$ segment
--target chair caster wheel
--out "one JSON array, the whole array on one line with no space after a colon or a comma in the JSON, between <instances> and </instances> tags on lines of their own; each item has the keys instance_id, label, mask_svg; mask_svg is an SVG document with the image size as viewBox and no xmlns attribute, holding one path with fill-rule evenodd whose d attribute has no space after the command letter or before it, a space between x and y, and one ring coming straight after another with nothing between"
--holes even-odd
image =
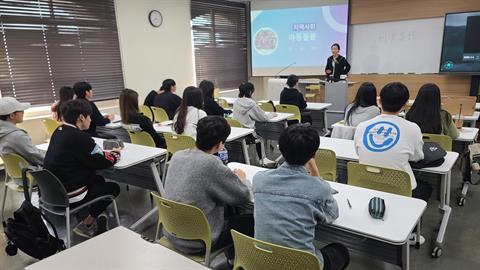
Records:
<instances>
[{"instance_id":1,"label":"chair caster wheel","mask_svg":"<svg viewBox=\"0 0 480 270\"><path fill-rule=\"evenodd\" d=\"M432 255L433 258L439 258L442 254L442 248L441 248L437 246L435 247L434 248L431 255Z\"/></svg>"},{"instance_id":2,"label":"chair caster wheel","mask_svg":"<svg viewBox=\"0 0 480 270\"><path fill-rule=\"evenodd\" d=\"M458 205L460 206L464 206L465 204L466 199L463 197L462 196L459 200Z\"/></svg>"}]
</instances>

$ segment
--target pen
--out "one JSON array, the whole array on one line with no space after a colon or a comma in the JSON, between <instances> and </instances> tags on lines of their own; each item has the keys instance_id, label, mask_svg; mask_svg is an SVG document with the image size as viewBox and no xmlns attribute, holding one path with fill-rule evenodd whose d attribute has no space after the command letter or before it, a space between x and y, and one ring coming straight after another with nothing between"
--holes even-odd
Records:
<instances>
[{"instance_id":1,"label":"pen","mask_svg":"<svg viewBox=\"0 0 480 270\"><path fill-rule=\"evenodd\" d=\"M350 209L352 209L352 207L350 202L348 198L347 197L347 202Z\"/></svg>"}]
</instances>

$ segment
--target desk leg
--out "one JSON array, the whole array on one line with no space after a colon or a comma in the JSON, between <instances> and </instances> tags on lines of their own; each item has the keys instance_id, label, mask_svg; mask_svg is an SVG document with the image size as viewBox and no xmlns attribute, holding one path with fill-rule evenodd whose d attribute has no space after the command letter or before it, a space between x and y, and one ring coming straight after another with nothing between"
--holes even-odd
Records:
<instances>
[{"instance_id":1,"label":"desk leg","mask_svg":"<svg viewBox=\"0 0 480 270\"><path fill-rule=\"evenodd\" d=\"M410 257L410 248L408 240L402 247L402 265L401 269L404 270L408 270L410 269L409 265Z\"/></svg>"},{"instance_id":2,"label":"desk leg","mask_svg":"<svg viewBox=\"0 0 480 270\"><path fill-rule=\"evenodd\" d=\"M160 159L156 160L155 160L150 163L150 167L156 184L159 192L162 197L165 193L165 192L161 178L159 172L160 163ZM157 214L158 209L159 208L155 207L143 216L133 224L130 227L131 230L135 230L139 225L143 223L149 218Z\"/></svg>"},{"instance_id":3,"label":"desk leg","mask_svg":"<svg viewBox=\"0 0 480 270\"><path fill-rule=\"evenodd\" d=\"M450 201L451 185L451 172L450 170L446 176L447 187L446 188L446 197L445 204L449 206L450 205Z\"/></svg>"},{"instance_id":4,"label":"desk leg","mask_svg":"<svg viewBox=\"0 0 480 270\"><path fill-rule=\"evenodd\" d=\"M444 244L444 239L449 219L451 212L451 207L447 203L450 192L446 189L450 188L450 174L442 175L440 203L440 208L443 212L442 222L441 222L436 241L432 254L433 257L440 257L442 253L442 247Z\"/></svg>"},{"instance_id":5,"label":"desk leg","mask_svg":"<svg viewBox=\"0 0 480 270\"><path fill-rule=\"evenodd\" d=\"M326 109L322 111L323 113L324 125L324 129L325 135L328 134L328 130L327 117L327 111Z\"/></svg>"},{"instance_id":6,"label":"desk leg","mask_svg":"<svg viewBox=\"0 0 480 270\"><path fill-rule=\"evenodd\" d=\"M250 161L248 151L247 142L246 144L246 140L244 137L241 141L243 154L244 156L245 163L248 165L250 165Z\"/></svg>"}]
</instances>

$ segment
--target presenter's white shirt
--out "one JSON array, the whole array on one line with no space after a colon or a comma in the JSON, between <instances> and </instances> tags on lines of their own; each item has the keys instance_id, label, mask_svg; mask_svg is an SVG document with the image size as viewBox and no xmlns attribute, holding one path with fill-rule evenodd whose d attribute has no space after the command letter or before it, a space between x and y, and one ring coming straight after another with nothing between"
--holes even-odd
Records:
<instances>
[{"instance_id":1,"label":"presenter's white shirt","mask_svg":"<svg viewBox=\"0 0 480 270\"><path fill-rule=\"evenodd\" d=\"M401 170L406 172L410 175L412 190L417 187L416 179L410 166L409 161L418 161L424 159L422 134L418 125L405 119L395 115L386 115L382 114L370 120L360 123L357 127L354 137L355 148L358 155L360 163Z\"/></svg>"}]
</instances>

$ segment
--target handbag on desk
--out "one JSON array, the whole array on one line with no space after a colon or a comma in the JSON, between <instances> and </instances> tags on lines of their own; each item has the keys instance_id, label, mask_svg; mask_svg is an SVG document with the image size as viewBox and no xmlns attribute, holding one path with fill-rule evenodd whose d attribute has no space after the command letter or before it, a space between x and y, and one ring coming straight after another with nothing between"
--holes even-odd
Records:
<instances>
[{"instance_id":1,"label":"handbag on desk","mask_svg":"<svg viewBox=\"0 0 480 270\"><path fill-rule=\"evenodd\" d=\"M428 167L437 167L441 165L442 165L445 160L444 158L447 154L445 150L437 143L433 142L425 142L423 146L424 159L416 162L410 162L411 167L416 169L420 169Z\"/></svg>"}]
</instances>

